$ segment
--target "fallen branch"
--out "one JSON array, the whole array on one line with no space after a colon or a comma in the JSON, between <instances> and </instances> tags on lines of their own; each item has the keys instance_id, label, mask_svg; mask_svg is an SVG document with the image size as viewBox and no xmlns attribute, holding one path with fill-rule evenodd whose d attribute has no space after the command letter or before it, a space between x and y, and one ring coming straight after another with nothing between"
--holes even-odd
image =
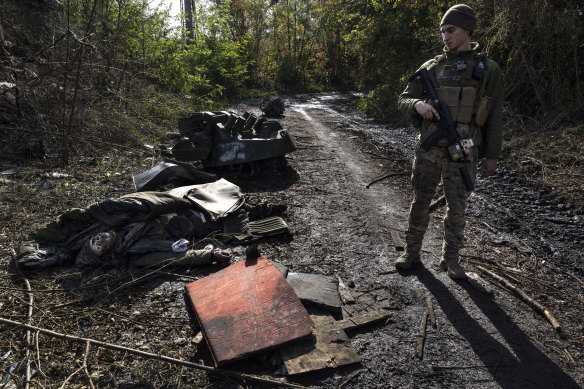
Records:
<instances>
[{"instance_id":1,"label":"fallen branch","mask_svg":"<svg viewBox=\"0 0 584 389\"><path fill-rule=\"evenodd\" d=\"M405 172L399 172L397 173L391 173L383 176L372 181L368 184L366 186L367 189L369 189L371 185L378 182L391 177L396 176L405 175L409 173Z\"/></svg>"},{"instance_id":2,"label":"fallen branch","mask_svg":"<svg viewBox=\"0 0 584 389\"><path fill-rule=\"evenodd\" d=\"M432 328L436 329L437 327L436 319L433 307L431 296L426 296L426 304Z\"/></svg>"},{"instance_id":3,"label":"fallen branch","mask_svg":"<svg viewBox=\"0 0 584 389\"><path fill-rule=\"evenodd\" d=\"M86 347L82 366L81 366L69 375L62 384L59 389L64 389L66 385L70 380L73 377L79 372L82 370L84 370L89 380L90 385L91 389L95 389L93 382L89 374L87 367L87 361L90 348L90 343L88 340L86 343Z\"/></svg>"},{"instance_id":4,"label":"fallen branch","mask_svg":"<svg viewBox=\"0 0 584 389\"><path fill-rule=\"evenodd\" d=\"M338 389L342 389L344 385L345 385L348 383L356 377L362 372L366 369L361 369L352 373L346 378L341 382L340 383L339 382Z\"/></svg>"},{"instance_id":5,"label":"fallen branch","mask_svg":"<svg viewBox=\"0 0 584 389\"><path fill-rule=\"evenodd\" d=\"M485 273L489 275L501 283L507 288L511 290L519 296L523 301L527 303L533 308L537 311L545 316L552 326L559 334L563 335L562 329L559 323L552 313L552 312L534 300L529 296L522 290L518 288L502 277L485 268L481 266L477 266L478 269Z\"/></svg>"},{"instance_id":6,"label":"fallen branch","mask_svg":"<svg viewBox=\"0 0 584 389\"><path fill-rule=\"evenodd\" d=\"M421 359L423 358L423 349L426 336L426 332L427 320L429 315L427 310L425 310L423 315L422 320L420 324L420 328L416 346L416 356Z\"/></svg>"},{"instance_id":7,"label":"fallen branch","mask_svg":"<svg viewBox=\"0 0 584 389\"><path fill-rule=\"evenodd\" d=\"M493 295L493 291L492 289L486 281L476 273L474 272L467 272L468 280L469 284L475 289L482 293L489 295Z\"/></svg>"},{"instance_id":8,"label":"fallen branch","mask_svg":"<svg viewBox=\"0 0 584 389\"><path fill-rule=\"evenodd\" d=\"M254 375L216 368L209 366L181 360L166 356L147 352L118 345L99 341L56 332L47 329L29 325L7 319L0 317L0 323L15 326L22 327L26 329L38 332L52 337L71 341L88 343L95 346L123 352L153 359L164 361L169 363L193 368L205 371L214 374L246 380L263 383L271 385L292 388L305 388L304 386L275 380Z\"/></svg>"},{"instance_id":9,"label":"fallen branch","mask_svg":"<svg viewBox=\"0 0 584 389\"><path fill-rule=\"evenodd\" d=\"M495 366L495 364L486 364L484 365L478 365L462 366L458 366L438 365L432 365L432 371L449 370L461 369L482 368L489 368L493 366Z\"/></svg>"}]
</instances>

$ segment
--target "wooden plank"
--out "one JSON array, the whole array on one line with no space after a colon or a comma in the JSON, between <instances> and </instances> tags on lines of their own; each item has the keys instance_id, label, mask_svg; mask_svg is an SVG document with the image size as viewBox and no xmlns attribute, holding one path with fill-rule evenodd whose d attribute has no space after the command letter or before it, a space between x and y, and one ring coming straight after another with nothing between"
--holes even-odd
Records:
<instances>
[{"instance_id":1,"label":"wooden plank","mask_svg":"<svg viewBox=\"0 0 584 389\"><path fill-rule=\"evenodd\" d=\"M275 266L263 256L254 260L240 261L214 274L186 285L186 289L217 367L231 361L274 348L291 341L311 336L313 323L304 307L289 284Z\"/></svg>"},{"instance_id":2,"label":"wooden plank","mask_svg":"<svg viewBox=\"0 0 584 389\"><path fill-rule=\"evenodd\" d=\"M309 372L328 368L332 368L360 362L361 360L357 352L352 346L347 336L344 331L331 325L334 320L328 313L320 312L319 313L313 312L310 316L315 324L313 332L314 338L293 343L280 348L281 355L287 370L290 375Z\"/></svg>"},{"instance_id":3,"label":"wooden plank","mask_svg":"<svg viewBox=\"0 0 584 389\"><path fill-rule=\"evenodd\" d=\"M394 246L397 251L403 251L405 250L405 246L398 232L399 231L393 230L395 229L390 228L390 234L392 239L394 243Z\"/></svg>"},{"instance_id":4,"label":"wooden plank","mask_svg":"<svg viewBox=\"0 0 584 389\"><path fill-rule=\"evenodd\" d=\"M384 310L377 310L353 317L333 322L332 325L340 329L347 330L351 330L356 329L360 327L384 320L388 319L390 316L389 312Z\"/></svg>"},{"instance_id":5,"label":"wooden plank","mask_svg":"<svg viewBox=\"0 0 584 389\"><path fill-rule=\"evenodd\" d=\"M301 301L315 304L325 309L337 312L341 312L341 301L337 283L335 279L331 277L316 274L300 273L296 273L288 272L287 279Z\"/></svg>"},{"instance_id":6,"label":"wooden plank","mask_svg":"<svg viewBox=\"0 0 584 389\"><path fill-rule=\"evenodd\" d=\"M467 272L468 280L468 281L473 288L485 294L489 295L493 295L493 290L486 280L485 280L476 273L474 272Z\"/></svg>"}]
</instances>

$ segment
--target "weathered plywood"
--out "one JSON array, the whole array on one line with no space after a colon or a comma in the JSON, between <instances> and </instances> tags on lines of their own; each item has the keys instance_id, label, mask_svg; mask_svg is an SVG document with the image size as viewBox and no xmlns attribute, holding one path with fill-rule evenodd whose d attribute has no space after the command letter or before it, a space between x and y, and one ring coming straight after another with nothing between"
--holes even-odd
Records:
<instances>
[{"instance_id":1,"label":"weathered plywood","mask_svg":"<svg viewBox=\"0 0 584 389\"><path fill-rule=\"evenodd\" d=\"M217 366L225 364L231 361L279 346L293 340L309 337L312 333L313 323L304 307L288 283L277 268L263 256L255 260L238 262L214 274L186 285L186 289Z\"/></svg>"},{"instance_id":2,"label":"weathered plywood","mask_svg":"<svg viewBox=\"0 0 584 389\"><path fill-rule=\"evenodd\" d=\"M346 319L333 322L332 325L340 329L347 330L351 330L355 329L377 322L388 319L390 316L389 312L385 310L377 310Z\"/></svg>"},{"instance_id":3,"label":"weathered plywood","mask_svg":"<svg viewBox=\"0 0 584 389\"><path fill-rule=\"evenodd\" d=\"M305 302L313 303L323 308L337 312L341 311L341 301L339 293L337 281L331 277L316 274L300 273L295 273L289 272L287 276L287 280L290 284L300 299Z\"/></svg>"},{"instance_id":4,"label":"weathered plywood","mask_svg":"<svg viewBox=\"0 0 584 389\"><path fill-rule=\"evenodd\" d=\"M361 359L357 352L352 346L346 334L341 328L331 325L335 320L328 313L310 314L314 324L314 338L293 343L280 348L281 355L287 370L290 375L329 368L333 368L354 363L359 363Z\"/></svg>"}]
</instances>

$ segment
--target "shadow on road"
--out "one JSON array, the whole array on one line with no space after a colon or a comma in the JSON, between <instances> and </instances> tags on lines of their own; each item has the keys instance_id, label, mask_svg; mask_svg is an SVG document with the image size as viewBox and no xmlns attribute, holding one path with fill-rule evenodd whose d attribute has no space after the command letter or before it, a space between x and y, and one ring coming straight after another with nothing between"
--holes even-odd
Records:
<instances>
[{"instance_id":1,"label":"shadow on road","mask_svg":"<svg viewBox=\"0 0 584 389\"><path fill-rule=\"evenodd\" d=\"M478 358L482 361L494 379L504 389L527 388L580 388L580 386L553 361L533 344L526 334L522 331L508 314L491 298L473 289L470 284L465 281L459 283L476 305L494 326L508 344L509 348L496 339L471 316L449 289L426 268L421 268L414 273L431 293L440 306L449 322L460 335L465 338Z\"/></svg>"}]
</instances>

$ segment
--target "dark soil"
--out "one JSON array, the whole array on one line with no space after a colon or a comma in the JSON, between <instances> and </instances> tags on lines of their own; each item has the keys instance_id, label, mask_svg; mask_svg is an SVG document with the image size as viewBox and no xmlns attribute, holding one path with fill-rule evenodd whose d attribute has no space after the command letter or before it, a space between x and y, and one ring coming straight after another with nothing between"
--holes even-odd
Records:
<instances>
[{"instance_id":1,"label":"dark soil","mask_svg":"<svg viewBox=\"0 0 584 389\"><path fill-rule=\"evenodd\" d=\"M348 334L362 359L362 364L286 378L289 382L326 388L414 387L419 388L577 388L584 384L584 329L580 314L584 308L584 264L582 256L584 217L582 210L536 187L519 172L503 163L494 177L480 180L469 201L466 246L462 253L463 267L481 275L494 290L494 295L486 295L467 281L454 282L436 265L441 251L443 207L434 212L423 250L423 266L407 272L396 272L393 263L399 254L389 232L396 229L403 239L411 194L409 180L415 137L412 129L395 127L366 118L351 108L357 96L350 94L287 95L285 116L279 119L295 139L298 149L286 157L289 167L277 173L267 167L252 176L247 168L219 172L227 179L241 186L251 201L263 200L289 205L285 217L293 234L291 238L273 238L259 243L259 250L271 260L283 263L293 271L339 276L350 288L357 302L344 310L353 314L377 308L389 309L391 316L387 322L363 328ZM211 357L204 343L193 342L199 328L184 300L183 285L218 269L214 265L196 269L168 269L130 272L117 269L88 277L72 291L63 289L60 273L28 275L36 298L32 323L39 326L211 365ZM0 316L25 322L27 293L22 280L9 265L9 250L22 236L24 231L91 197L94 201L132 191L128 173L137 173L161 156L155 152L143 151L111 159L116 169L104 170L102 160L94 169L101 186L83 190L96 176L68 178L69 185L54 185L47 196L55 196L56 204L41 209L34 201L39 194L28 186L39 177L22 174L18 183L2 183L2 286ZM89 356L89 370L95 383L103 387L257 387L253 382L245 384L115 352L94 350ZM45 387L58 387L82 362L85 347L40 336L39 354L44 375L34 378ZM555 332L548 320L479 269L478 265L503 276L553 313L563 328L563 335ZM12 351L6 362L23 360L23 331L1 325L0 354ZM229 369L271 376L282 364L270 364L270 355L232 364ZM437 327L429 325L422 359L414 354L427 296L431 296ZM257 100L234 107L234 111L259 113ZM72 379L73 386L87 385L88 380L82 372ZM55 192L55 187L74 196L65 202ZM367 187L371 181L388 173L400 173ZM239 261L244 255L244 247L230 248ZM126 170L121 176L104 173ZM28 198L18 196L27 187Z\"/></svg>"}]
</instances>

